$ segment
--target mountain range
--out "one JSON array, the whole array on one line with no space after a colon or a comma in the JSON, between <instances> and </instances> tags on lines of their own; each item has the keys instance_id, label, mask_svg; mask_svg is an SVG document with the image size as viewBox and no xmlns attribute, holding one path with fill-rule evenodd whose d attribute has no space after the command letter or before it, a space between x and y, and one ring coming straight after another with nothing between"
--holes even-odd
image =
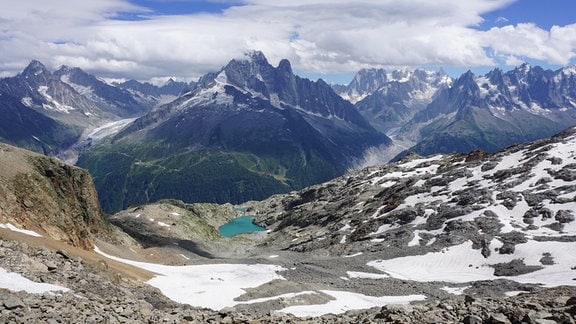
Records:
<instances>
[{"instance_id":1,"label":"mountain range","mask_svg":"<svg viewBox=\"0 0 576 324\"><path fill-rule=\"evenodd\" d=\"M84 140L83 135L110 122L142 116L158 103L175 97L189 85L180 83L171 82L160 88L149 84L142 84L136 81L131 81L121 84L110 84L78 68L63 66L55 72L49 71L41 62L33 61L17 76L0 79L0 108L3 116L0 127L0 138L5 142L48 155L61 156L75 144ZM142 88L145 92L138 91Z\"/></svg>"},{"instance_id":2,"label":"mountain range","mask_svg":"<svg viewBox=\"0 0 576 324\"><path fill-rule=\"evenodd\" d=\"M453 81L443 70L436 72L422 70L418 69L413 71L401 70L396 70L389 73L383 69L365 69L359 71L347 86L336 85L332 88L343 97L353 103L359 112L376 128L382 132L387 133L405 124L418 112L424 109L435 97L439 91L450 87Z\"/></svg>"},{"instance_id":3,"label":"mountain range","mask_svg":"<svg viewBox=\"0 0 576 324\"><path fill-rule=\"evenodd\" d=\"M330 179L345 172L353 160L361 159L367 148L390 145L391 141L387 136L376 131L349 102L337 95L328 84L320 80L315 82L295 76L288 61L282 60L276 68L269 64L261 52L253 52L245 59L233 60L220 71L203 76L195 88L169 103L157 107L109 139L91 148L81 155L77 164L91 170L102 198L103 207L107 210L119 210L131 205L167 198L175 198L190 202L201 201L238 203L244 201L264 198L274 193L285 192Z\"/></svg>"},{"instance_id":4,"label":"mountain range","mask_svg":"<svg viewBox=\"0 0 576 324\"><path fill-rule=\"evenodd\" d=\"M493 152L508 146L550 136L576 123L576 68L568 67L553 71L525 64L507 72L496 69L481 77L469 72L455 79L442 71L365 69L360 71L348 85L329 85L322 80L312 81L296 76L287 60L283 60L274 68L260 52L250 52L242 59L232 60L219 71L204 75L196 82L187 83L170 80L161 87L132 80L121 83L108 83L77 68L64 66L52 73L39 61L33 61L17 76L0 79L0 139L5 142L63 159L87 168L94 176L103 208L108 211L116 211L131 205L167 198L177 198L187 201L242 202L296 189L331 179L351 169L398 159L412 152L424 156L437 153L468 152L478 149Z\"/></svg>"},{"instance_id":5,"label":"mountain range","mask_svg":"<svg viewBox=\"0 0 576 324\"><path fill-rule=\"evenodd\" d=\"M424 156L437 153L468 152L477 149L493 152L508 146L550 136L576 124L576 68L568 67L553 71L524 64L508 72L496 69L483 76L476 76L470 71L454 80L443 73L419 71L388 74L384 71L362 70L348 86L336 88L342 96L357 100L355 106L377 129L392 136L394 140L410 146L403 154L411 151Z\"/></svg>"}]
</instances>

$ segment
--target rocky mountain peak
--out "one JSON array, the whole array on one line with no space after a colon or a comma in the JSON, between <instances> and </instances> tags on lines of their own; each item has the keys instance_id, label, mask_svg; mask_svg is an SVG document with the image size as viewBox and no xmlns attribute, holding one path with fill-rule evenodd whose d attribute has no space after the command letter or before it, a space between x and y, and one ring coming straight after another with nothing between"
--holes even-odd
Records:
<instances>
[{"instance_id":1,"label":"rocky mountain peak","mask_svg":"<svg viewBox=\"0 0 576 324\"><path fill-rule=\"evenodd\" d=\"M454 84L455 86L459 86L463 84L470 83L468 82L474 81L475 77L475 74L470 70L469 70L463 74L458 78L455 80Z\"/></svg>"},{"instance_id":2,"label":"rocky mountain peak","mask_svg":"<svg viewBox=\"0 0 576 324\"><path fill-rule=\"evenodd\" d=\"M572 76L572 77L576 75L576 65L571 66L565 67L561 69L562 73L563 74L567 76Z\"/></svg>"},{"instance_id":3,"label":"rocky mountain peak","mask_svg":"<svg viewBox=\"0 0 576 324\"><path fill-rule=\"evenodd\" d=\"M521 74L527 74L532 70L532 66L529 63L525 62L519 66L514 69L515 72Z\"/></svg>"},{"instance_id":4,"label":"rocky mountain peak","mask_svg":"<svg viewBox=\"0 0 576 324\"><path fill-rule=\"evenodd\" d=\"M176 82L173 78L169 78L164 84L163 86L170 86L176 83Z\"/></svg>"},{"instance_id":5,"label":"rocky mountain peak","mask_svg":"<svg viewBox=\"0 0 576 324\"><path fill-rule=\"evenodd\" d=\"M490 81L493 84L499 85L503 85L504 84L504 80L503 75L504 77L504 73L501 69L497 68L488 73L486 76Z\"/></svg>"},{"instance_id":6,"label":"rocky mountain peak","mask_svg":"<svg viewBox=\"0 0 576 324\"><path fill-rule=\"evenodd\" d=\"M51 72L47 69L45 65L39 61L33 59L26 68L22 72L22 73L18 75L22 78L31 82L38 82L47 83L52 76Z\"/></svg>"},{"instance_id":7,"label":"rocky mountain peak","mask_svg":"<svg viewBox=\"0 0 576 324\"><path fill-rule=\"evenodd\" d=\"M387 72L383 69L379 69L373 68L371 69L363 69L359 71L349 85L349 87L354 89L360 92L372 92L376 90L388 81Z\"/></svg>"},{"instance_id":8,"label":"rocky mountain peak","mask_svg":"<svg viewBox=\"0 0 576 324\"><path fill-rule=\"evenodd\" d=\"M23 71L22 74L25 75L33 74L37 75L41 73L49 73L49 72L45 65L39 61L37 60L32 60L28 65Z\"/></svg>"},{"instance_id":9,"label":"rocky mountain peak","mask_svg":"<svg viewBox=\"0 0 576 324\"><path fill-rule=\"evenodd\" d=\"M292 67L290 61L286 59L282 59L279 63L278 66L278 70L279 70L286 74L293 74L293 73Z\"/></svg>"},{"instance_id":10,"label":"rocky mountain peak","mask_svg":"<svg viewBox=\"0 0 576 324\"><path fill-rule=\"evenodd\" d=\"M265 65L269 64L267 59L262 51L255 50L247 53L245 55L248 60L256 64L261 65Z\"/></svg>"},{"instance_id":11,"label":"rocky mountain peak","mask_svg":"<svg viewBox=\"0 0 576 324\"><path fill-rule=\"evenodd\" d=\"M356 74L351 82L347 86L339 85L334 85L333 87L336 92L340 94L340 96L354 104L366 97L368 95L376 91L384 85L388 80L387 72L383 69L371 68L373 69L362 69Z\"/></svg>"},{"instance_id":12,"label":"rocky mountain peak","mask_svg":"<svg viewBox=\"0 0 576 324\"><path fill-rule=\"evenodd\" d=\"M56 71L62 71L59 73L69 73L74 69L76 68L67 65L63 65Z\"/></svg>"},{"instance_id":13,"label":"rocky mountain peak","mask_svg":"<svg viewBox=\"0 0 576 324\"><path fill-rule=\"evenodd\" d=\"M428 73L424 70L420 69L416 69L413 73L413 77L423 81L427 79L428 78L430 74ZM436 74L440 74L442 72L435 72L434 75Z\"/></svg>"},{"instance_id":14,"label":"rocky mountain peak","mask_svg":"<svg viewBox=\"0 0 576 324\"><path fill-rule=\"evenodd\" d=\"M239 93L231 94L231 89L225 87L232 86L241 92L252 97L259 97L269 102L274 107L283 109L286 105L326 117L334 116L350 122L357 123L369 127L357 112L353 111L353 107L337 95L324 80L313 81L296 76L293 72L289 61L285 59L280 61L278 67L271 66L262 52L253 52L244 60L233 60L218 73L212 73L205 76L199 81L203 89L197 89L194 95L203 94L207 99L206 94L211 92L216 95L209 102L222 102L219 98L222 94L223 86L228 96L238 97Z\"/></svg>"},{"instance_id":15,"label":"rocky mountain peak","mask_svg":"<svg viewBox=\"0 0 576 324\"><path fill-rule=\"evenodd\" d=\"M246 54L246 59L241 60L235 59L231 61L223 68L222 72L224 72L227 78L227 82L238 87L243 88L257 87L260 88L264 85L262 83L270 85L273 81L273 75L274 67L270 65L262 52L256 51Z\"/></svg>"},{"instance_id":16,"label":"rocky mountain peak","mask_svg":"<svg viewBox=\"0 0 576 324\"><path fill-rule=\"evenodd\" d=\"M103 82L99 80L94 76L77 67L62 66L61 68L54 72L54 75L64 82L72 85L76 84L84 86L94 86L92 87L101 86L107 86Z\"/></svg>"},{"instance_id":17,"label":"rocky mountain peak","mask_svg":"<svg viewBox=\"0 0 576 324\"><path fill-rule=\"evenodd\" d=\"M508 73L509 78L511 82L517 85L525 88L528 87L533 86L539 82L548 82L552 78L555 73L550 70L545 70L539 66L532 66L528 63L524 63L513 70Z\"/></svg>"},{"instance_id":18,"label":"rocky mountain peak","mask_svg":"<svg viewBox=\"0 0 576 324\"><path fill-rule=\"evenodd\" d=\"M453 88L458 90L460 93L468 98L472 98L476 96L480 93L480 90L476 80L475 74L469 70L460 77L454 82Z\"/></svg>"},{"instance_id":19,"label":"rocky mountain peak","mask_svg":"<svg viewBox=\"0 0 576 324\"><path fill-rule=\"evenodd\" d=\"M392 79L398 82L404 82L408 80L413 74L412 71L410 71L406 69L399 69L392 71L390 74Z\"/></svg>"}]
</instances>

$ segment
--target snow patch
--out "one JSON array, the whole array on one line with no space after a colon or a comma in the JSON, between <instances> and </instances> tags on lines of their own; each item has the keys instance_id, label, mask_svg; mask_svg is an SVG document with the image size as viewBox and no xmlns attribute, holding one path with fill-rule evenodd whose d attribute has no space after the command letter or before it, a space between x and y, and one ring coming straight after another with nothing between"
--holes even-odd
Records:
<instances>
[{"instance_id":1,"label":"snow patch","mask_svg":"<svg viewBox=\"0 0 576 324\"><path fill-rule=\"evenodd\" d=\"M169 227L171 226L163 222L159 221L158 220L158 225L162 227Z\"/></svg>"},{"instance_id":2,"label":"snow patch","mask_svg":"<svg viewBox=\"0 0 576 324\"><path fill-rule=\"evenodd\" d=\"M413 301L418 301L425 300L427 296L421 295L395 296L390 296L374 297L356 293L340 291L322 290L321 292L335 299L325 304L317 305L306 305L292 306L279 310L278 312L291 314L298 317L306 317L311 316L315 317L327 314L342 314L349 310L362 309L366 309L374 307L379 307L390 304L406 304Z\"/></svg>"},{"instance_id":3,"label":"snow patch","mask_svg":"<svg viewBox=\"0 0 576 324\"><path fill-rule=\"evenodd\" d=\"M25 97L21 99L21 103L24 105L28 107L32 107L33 105L33 101L31 97Z\"/></svg>"},{"instance_id":4,"label":"snow patch","mask_svg":"<svg viewBox=\"0 0 576 324\"><path fill-rule=\"evenodd\" d=\"M0 228L3 228L8 229L12 231L17 232L31 236L38 237L42 237L42 235L30 230L21 229L9 223L5 223L7 224L0 224Z\"/></svg>"},{"instance_id":5,"label":"snow patch","mask_svg":"<svg viewBox=\"0 0 576 324\"><path fill-rule=\"evenodd\" d=\"M48 94L48 90L49 90L48 86L41 86L38 88L38 92L47 100L49 104L42 104L43 108L47 110L57 111L59 112L66 113L70 113L70 111L75 110L75 108L70 106L61 104L54 99Z\"/></svg>"},{"instance_id":6,"label":"snow patch","mask_svg":"<svg viewBox=\"0 0 576 324\"><path fill-rule=\"evenodd\" d=\"M447 287L442 287L441 289L451 294L458 295L462 295L466 289L470 288L472 286L460 287L449 287L445 286Z\"/></svg>"},{"instance_id":7,"label":"snow patch","mask_svg":"<svg viewBox=\"0 0 576 324\"><path fill-rule=\"evenodd\" d=\"M347 271L347 273L348 277L354 279L354 278L369 279L379 279L390 278L390 276L386 274L376 273L359 272L353 271Z\"/></svg>"},{"instance_id":8,"label":"snow patch","mask_svg":"<svg viewBox=\"0 0 576 324\"><path fill-rule=\"evenodd\" d=\"M70 289L61 286L44 283L40 283L34 282L16 273L8 272L4 269L0 267L0 288L7 289L14 292L23 291L34 294L40 294L48 292L66 292Z\"/></svg>"}]
</instances>

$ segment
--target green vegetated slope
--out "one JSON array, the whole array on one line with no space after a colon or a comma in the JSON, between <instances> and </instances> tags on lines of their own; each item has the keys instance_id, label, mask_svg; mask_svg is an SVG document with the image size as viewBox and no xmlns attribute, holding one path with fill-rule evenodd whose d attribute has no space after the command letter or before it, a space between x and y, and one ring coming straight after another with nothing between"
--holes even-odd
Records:
<instances>
[{"instance_id":1,"label":"green vegetated slope","mask_svg":"<svg viewBox=\"0 0 576 324\"><path fill-rule=\"evenodd\" d=\"M160 142L141 142L136 145L128 141L111 145L105 142L83 154L78 161L79 166L89 169L93 176L99 195L102 207L107 212L117 211L135 205L170 198L191 202L239 203L245 201L265 198L275 193L285 192L303 187L311 183L329 180L344 171L320 158L313 152L301 152L297 150L285 150L278 156L259 156L249 153L212 149L171 151L170 145L166 145Z\"/></svg>"}]
</instances>

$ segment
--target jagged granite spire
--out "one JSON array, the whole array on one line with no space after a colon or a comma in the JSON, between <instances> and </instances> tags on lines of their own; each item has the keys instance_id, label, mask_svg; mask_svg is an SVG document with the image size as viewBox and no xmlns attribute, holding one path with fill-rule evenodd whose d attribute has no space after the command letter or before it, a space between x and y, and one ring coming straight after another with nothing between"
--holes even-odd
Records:
<instances>
[{"instance_id":1,"label":"jagged granite spire","mask_svg":"<svg viewBox=\"0 0 576 324\"><path fill-rule=\"evenodd\" d=\"M18 76L24 79L29 80L29 82L39 82L45 85L52 76L51 72L47 69L45 65L39 61L33 59L29 64Z\"/></svg>"}]
</instances>

